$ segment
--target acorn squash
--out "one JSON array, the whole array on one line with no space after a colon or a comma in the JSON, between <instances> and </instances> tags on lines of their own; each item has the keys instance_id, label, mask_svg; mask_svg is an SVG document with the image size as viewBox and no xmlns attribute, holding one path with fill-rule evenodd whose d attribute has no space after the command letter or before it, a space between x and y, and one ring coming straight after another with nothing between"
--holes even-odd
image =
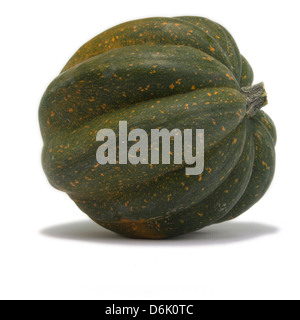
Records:
<instances>
[{"instance_id":1,"label":"acorn squash","mask_svg":"<svg viewBox=\"0 0 300 320\"><path fill-rule=\"evenodd\" d=\"M42 99L39 113L41 130L44 143L42 161L44 170L52 186L67 193L90 218L103 227L125 236L136 238L162 239L195 231L212 224L226 221L237 217L247 210L263 197L272 182L275 168L276 129L270 117L260 109L267 104L267 97L263 84L252 86L253 72L248 62L240 53L235 41L225 28L210 20L198 17L178 17L174 18L152 18L124 23L104 32L81 47L70 60L61 73L49 86ZM110 128L118 132L118 123L125 120L130 128L141 128L147 131L157 128L205 129L205 168L203 174L196 176L185 176L185 164L156 165L132 164L99 165L95 156L100 143L96 141L97 132L104 128Z\"/></svg>"}]
</instances>

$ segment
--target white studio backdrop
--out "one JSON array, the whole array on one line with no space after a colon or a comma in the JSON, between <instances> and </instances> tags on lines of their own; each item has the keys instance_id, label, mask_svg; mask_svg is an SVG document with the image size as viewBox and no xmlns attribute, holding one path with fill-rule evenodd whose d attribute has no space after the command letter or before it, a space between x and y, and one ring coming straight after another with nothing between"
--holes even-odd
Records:
<instances>
[{"instance_id":1,"label":"white studio backdrop","mask_svg":"<svg viewBox=\"0 0 300 320\"><path fill-rule=\"evenodd\" d=\"M248 299L300 299L299 253L300 233L298 149L300 108L299 101L299 1L254 1L250 3L239 1L160 1L154 0L150 2L135 1L29 1L5 1L0 4L1 47L0 52L1 123L0 127L1 141L0 175L1 180L0 237L0 299ZM194 15L207 17L225 26L232 34L254 70L256 83L264 81L268 92L269 104L265 110L273 119L278 129L277 170L273 184L267 195L258 204L236 221L208 228L196 233L165 241L148 241L124 239L96 225L85 216L66 195L55 190L49 185L40 164L42 144L38 123L38 109L40 100L49 83L57 76L67 61L81 45L99 33L117 24L130 20L154 16L173 16Z\"/></svg>"}]
</instances>

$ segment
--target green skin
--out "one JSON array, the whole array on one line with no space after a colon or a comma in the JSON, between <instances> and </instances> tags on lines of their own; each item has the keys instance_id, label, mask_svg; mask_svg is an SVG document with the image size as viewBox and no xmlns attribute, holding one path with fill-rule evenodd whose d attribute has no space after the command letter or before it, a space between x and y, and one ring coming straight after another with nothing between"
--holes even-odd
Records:
<instances>
[{"instance_id":1,"label":"green skin","mask_svg":"<svg viewBox=\"0 0 300 320\"><path fill-rule=\"evenodd\" d=\"M96 37L82 47L70 60L59 77L52 82L43 97L40 108L40 121L42 134L45 144L43 152L43 167L50 182L54 187L67 193L86 214L105 228L126 236L136 238L163 239L198 230L206 226L236 218L262 198L271 183L275 168L276 129L272 121L263 111L259 111L253 116L249 116L249 99L241 92L241 88L251 86L253 81L253 71L246 59L240 55L239 50L231 35L221 26L207 19L196 17L154 18L129 22L113 28ZM104 128L111 128L118 134L119 121L128 121L128 129L140 128L148 131L158 128L199 129L205 129L205 170L201 176L185 176L185 165L97 165L96 152L100 144L96 140L97 131Z\"/></svg>"}]
</instances>

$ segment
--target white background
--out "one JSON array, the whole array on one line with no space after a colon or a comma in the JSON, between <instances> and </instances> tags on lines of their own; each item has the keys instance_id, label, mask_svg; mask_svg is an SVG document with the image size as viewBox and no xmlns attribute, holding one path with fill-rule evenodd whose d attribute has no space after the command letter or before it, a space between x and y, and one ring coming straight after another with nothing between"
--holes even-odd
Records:
<instances>
[{"instance_id":1,"label":"white background","mask_svg":"<svg viewBox=\"0 0 300 320\"><path fill-rule=\"evenodd\" d=\"M0 219L0 299L236 299L300 299L300 265L299 248L300 240L299 179L299 139L300 99L299 36L300 32L299 1L204 1L153 0L149 1L92 1L86 0L28 1L1 1L0 8L0 63L1 113L0 176L1 196ZM268 194L252 209L236 221L208 228L196 233L165 241L142 241L125 239L101 228L88 219L66 195L51 188L41 168L40 157L42 146L37 117L40 98L51 80L56 77L67 61L83 43L108 28L128 20L152 16L197 15L207 17L222 24L232 33L240 48L255 70L255 82L265 81L270 103L265 110L273 119L278 128L277 163L276 177Z\"/></svg>"}]
</instances>

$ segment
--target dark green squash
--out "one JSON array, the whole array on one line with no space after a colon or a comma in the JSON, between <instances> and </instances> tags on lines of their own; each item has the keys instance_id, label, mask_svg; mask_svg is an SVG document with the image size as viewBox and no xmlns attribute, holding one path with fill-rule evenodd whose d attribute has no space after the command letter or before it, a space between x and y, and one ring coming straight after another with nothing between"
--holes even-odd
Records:
<instances>
[{"instance_id":1,"label":"dark green squash","mask_svg":"<svg viewBox=\"0 0 300 320\"><path fill-rule=\"evenodd\" d=\"M158 239L167 238L194 231L209 225L236 218L262 198L271 183L275 168L276 129L271 119L260 109L267 104L266 93L262 84L252 86L253 72L248 62L240 53L235 41L225 28L207 19L196 17L179 17L175 18L151 18L125 23L106 31L85 44L71 59L58 77L51 83L42 99L40 107L40 122L43 139L45 144L42 159L45 172L51 184L56 188L67 193L91 219L106 228L128 237ZM100 143L95 140L99 129L109 128L118 133L119 121L128 120L128 128L140 128L148 131L155 128L205 129L205 170L201 176L185 176L185 165L99 165L96 160L96 153Z\"/></svg>"}]
</instances>

